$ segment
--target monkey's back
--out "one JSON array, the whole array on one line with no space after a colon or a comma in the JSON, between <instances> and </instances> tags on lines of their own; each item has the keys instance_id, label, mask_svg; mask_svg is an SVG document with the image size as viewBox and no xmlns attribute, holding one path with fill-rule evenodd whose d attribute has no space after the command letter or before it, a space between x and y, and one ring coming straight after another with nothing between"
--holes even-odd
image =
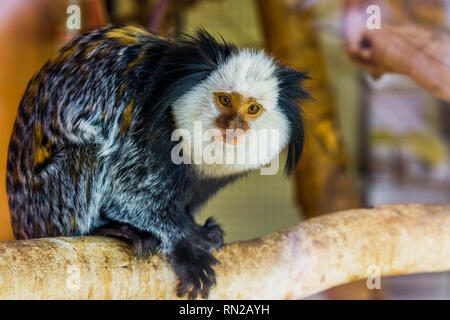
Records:
<instances>
[{"instance_id":1,"label":"monkey's back","mask_svg":"<svg viewBox=\"0 0 450 320\"><path fill-rule=\"evenodd\" d=\"M100 207L111 182L108 172L111 168L110 158L121 146L132 128L132 120L142 99L139 95L144 85L143 79L151 80L151 65L157 65L164 46L164 42L135 27L112 27L77 37L67 45L31 79L20 103L9 146L7 165L7 191L13 229L17 239L86 233L98 223Z\"/></svg>"}]
</instances>

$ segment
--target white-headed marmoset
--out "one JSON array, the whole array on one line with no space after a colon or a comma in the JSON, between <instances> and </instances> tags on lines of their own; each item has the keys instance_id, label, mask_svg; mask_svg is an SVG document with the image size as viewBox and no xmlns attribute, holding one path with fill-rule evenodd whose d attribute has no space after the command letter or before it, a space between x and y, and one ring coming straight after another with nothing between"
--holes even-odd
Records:
<instances>
[{"instance_id":1,"label":"white-headed marmoset","mask_svg":"<svg viewBox=\"0 0 450 320\"><path fill-rule=\"evenodd\" d=\"M177 295L193 298L200 294L205 298L215 281L213 266L218 263L210 251L223 245L223 231L211 217L201 226L194 221L194 213L221 188L251 170L264 166L287 145L288 151L285 169L288 174L294 170L303 146L303 124L298 102L309 96L302 87L303 80L308 78L306 73L296 71L276 61L262 51L239 48L222 40L218 41L204 30L177 40L165 40L137 27L113 26L75 37L31 79L20 103L9 146L7 165L7 191L15 239L81 235L101 235L122 237L129 241L138 256L159 252L167 257L179 279ZM252 129L278 129L279 140L274 148L269 148L261 161L249 164L174 163L170 155L177 142L171 139L174 129L183 129L193 134L194 122L200 122L204 129L214 128L223 133L225 148L237 148L235 141L227 142L225 131L238 129L245 133Z\"/></svg>"}]
</instances>

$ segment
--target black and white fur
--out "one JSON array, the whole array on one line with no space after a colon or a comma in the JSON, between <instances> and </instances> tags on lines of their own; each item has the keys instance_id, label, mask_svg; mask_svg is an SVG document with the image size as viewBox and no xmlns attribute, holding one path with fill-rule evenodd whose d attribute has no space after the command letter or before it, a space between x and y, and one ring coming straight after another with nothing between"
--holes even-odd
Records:
<instances>
[{"instance_id":1,"label":"black and white fur","mask_svg":"<svg viewBox=\"0 0 450 320\"><path fill-rule=\"evenodd\" d=\"M138 255L160 251L166 256L179 277L178 293L181 297L188 292L191 298L201 293L205 298L216 279L212 266L218 263L210 251L223 245L223 230L210 218L202 227L193 220L195 212L220 189L250 170L267 163L288 144L286 173L292 172L300 156L303 143L303 124L297 101L307 97L300 84L307 76L278 63L261 51L242 49L216 40L204 31L198 31L195 36L176 41L164 40L133 27L110 27L77 37L68 44L31 79L20 105L9 147L7 167L7 190L15 238L22 239L55 236L86 235L115 235L129 239ZM234 90L258 97L267 111L253 123L255 128L275 128L281 130L280 144L257 166L236 165L174 164L171 160L171 151L177 142L171 141L173 129L181 128L191 131L193 121L201 120L206 128L213 126L214 109L212 92Z\"/></svg>"}]
</instances>

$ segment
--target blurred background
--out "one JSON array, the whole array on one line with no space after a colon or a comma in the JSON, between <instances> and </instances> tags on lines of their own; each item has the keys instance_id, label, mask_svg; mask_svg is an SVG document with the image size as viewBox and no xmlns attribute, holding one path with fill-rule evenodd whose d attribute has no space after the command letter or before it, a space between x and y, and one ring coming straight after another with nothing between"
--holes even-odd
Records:
<instances>
[{"instance_id":1,"label":"blurred background","mask_svg":"<svg viewBox=\"0 0 450 320\"><path fill-rule=\"evenodd\" d=\"M399 49L392 59L383 50L377 51L377 43L383 48L383 37L371 38L365 34L369 26L365 21L378 18L366 10L372 4L378 5L381 30L394 30L384 36L396 36L407 45L411 42L411 30L448 35L450 19L450 0L392 0L388 1L344 0L26 0L0 0L0 182L0 241L13 240L5 188L5 168L8 143L20 99L29 79L62 45L75 35L111 24L137 24L164 36L175 37L201 27L240 46L264 49L280 60L298 69L310 72L312 79L305 84L314 99L301 106L306 119L306 146L298 169L292 178L286 179L281 172L272 176L262 176L257 172L225 189L202 209L199 222L210 216L216 216L226 232L226 242L251 239L294 224L304 219L334 211L390 203L410 202L419 203L450 203L450 106L446 95L439 92L439 85L426 83L423 71L434 69L424 64L415 64L420 72L405 64L423 47L415 47L409 52ZM418 275L383 278L381 290L368 290L364 281L335 288L310 298L315 299L395 299L399 298L450 299L450 273ZM76 5L81 12L67 10L71 5Z\"/></svg>"}]
</instances>

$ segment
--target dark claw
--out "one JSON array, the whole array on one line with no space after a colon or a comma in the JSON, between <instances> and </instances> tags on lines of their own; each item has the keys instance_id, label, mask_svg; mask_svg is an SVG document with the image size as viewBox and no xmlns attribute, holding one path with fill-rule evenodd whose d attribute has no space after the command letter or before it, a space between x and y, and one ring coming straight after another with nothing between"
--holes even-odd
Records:
<instances>
[{"instance_id":1,"label":"dark claw","mask_svg":"<svg viewBox=\"0 0 450 320\"><path fill-rule=\"evenodd\" d=\"M201 292L201 296L206 299L208 297L210 288L216 283L212 283L212 281L205 272L200 275L201 279L203 284Z\"/></svg>"},{"instance_id":2,"label":"dark claw","mask_svg":"<svg viewBox=\"0 0 450 320\"><path fill-rule=\"evenodd\" d=\"M189 293L188 298L191 299L191 300L196 298L201 289L201 285L200 278L197 278L193 277L192 280L192 289Z\"/></svg>"},{"instance_id":3,"label":"dark claw","mask_svg":"<svg viewBox=\"0 0 450 320\"><path fill-rule=\"evenodd\" d=\"M215 284L215 273L212 266L217 264L218 262L213 256L206 251L202 250L187 243L180 243L175 249L173 253L168 257L178 277L179 281L177 288L177 296L182 297L188 293L188 299L195 299L200 293L203 298L207 298L211 287Z\"/></svg>"},{"instance_id":4,"label":"dark claw","mask_svg":"<svg viewBox=\"0 0 450 320\"><path fill-rule=\"evenodd\" d=\"M177 287L177 295L178 297L182 297L186 295L190 287L190 284L187 282L182 282L180 281Z\"/></svg>"},{"instance_id":5,"label":"dark claw","mask_svg":"<svg viewBox=\"0 0 450 320\"><path fill-rule=\"evenodd\" d=\"M211 248L210 249L210 253L215 248L220 251L222 249L224 232L221 227L217 224L214 218L210 217L206 221L203 227L206 231L206 236L213 244Z\"/></svg>"}]
</instances>

